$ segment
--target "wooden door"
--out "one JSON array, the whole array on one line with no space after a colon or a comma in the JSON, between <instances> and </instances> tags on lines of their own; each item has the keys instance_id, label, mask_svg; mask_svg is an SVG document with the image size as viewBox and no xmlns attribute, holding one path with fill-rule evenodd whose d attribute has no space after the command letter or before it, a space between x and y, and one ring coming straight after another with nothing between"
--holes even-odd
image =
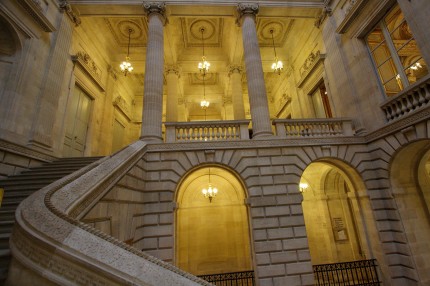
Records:
<instances>
[{"instance_id":1,"label":"wooden door","mask_svg":"<svg viewBox=\"0 0 430 286\"><path fill-rule=\"evenodd\" d=\"M86 94L78 87L76 86L73 94L69 103L66 121L66 128L63 152L63 157L76 157L84 155L87 133L89 124L89 120L91 111L91 98Z\"/></svg>"}]
</instances>

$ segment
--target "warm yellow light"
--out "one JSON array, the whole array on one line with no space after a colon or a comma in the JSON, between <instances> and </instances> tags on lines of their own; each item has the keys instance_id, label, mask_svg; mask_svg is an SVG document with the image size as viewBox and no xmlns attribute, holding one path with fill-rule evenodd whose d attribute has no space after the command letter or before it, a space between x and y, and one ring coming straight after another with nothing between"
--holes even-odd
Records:
<instances>
[{"instance_id":1,"label":"warm yellow light","mask_svg":"<svg viewBox=\"0 0 430 286\"><path fill-rule=\"evenodd\" d=\"M200 104L203 109L209 108L208 107L210 104L210 102L206 100L202 100Z\"/></svg>"},{"instance_id":2,"label":"warm yellow light","mask_svg":"<svg viewBox=\"0 0 430 286\"><path fill-rule=\"evenodd\" d=\"M300 183L299 186L301 192L303 192L310 186L306 183Z\"/></svg>"},{"instance_id":3,"label":"warm yellow light","mask_svg":"<svg viewBox=\"0 0 430 286\"><path fill-rule=\"evenodd\" d=\"M120 65L120 67L121 71L125 74L126 77L127 73L129 73L133 71L133 68L130 62L129 61L130 59L127 55L126 60L127 61L123 61Z\"/></svg>"},{"instance_id":4,"label":"warm yellow light","mask_svg":"<svg viewBox=\"0 0 430 286\"><path fill-rule=\"evenodd\" d=\"M279 75L283 69L283 65L282 61L281 61L276 58L275 57L275 62L273 63L271 67L273 71L278 73Z\"/></svg>"},{"instance_id":5,"label":"warm yellow light","mask_svg":"<svg viewBox=\"0 0 430 286\"><path fill-rule=\"evenodd\" d=\"M202 193L206 199L207 197L211 203L213 198L217 195L218 191L218 189L214 187L209 183L209 185L207 189L206 188L202 189Z\"/></svg>"},{"instance_id":6,"label":"warm yellow light","mask_svg":"<svg viewBox=\"0 0 430 286\"><path fill-rule=\"evenodd\" d=\"M207 61L206 60L206 59L203 55L202 60L202 62L199 62L198 67L199 71L203 73L204 74L205 74L209 71L210 65L211 64Z\"/></svg>"}]
</instances>

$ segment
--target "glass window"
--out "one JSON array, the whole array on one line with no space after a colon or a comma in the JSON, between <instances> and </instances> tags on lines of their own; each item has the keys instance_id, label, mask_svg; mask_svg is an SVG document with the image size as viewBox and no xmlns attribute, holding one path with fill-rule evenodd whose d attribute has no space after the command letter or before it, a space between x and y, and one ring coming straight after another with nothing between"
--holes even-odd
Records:
<instances>
[{"instance_id":1,"label":"glass window","mask_svg":"<svg viewBox=\"0 0 430 286\"><path fill-rule=\"evenodd\" d=\"M377 70L378 74L387 96L395 95L406 87L412 84L421 78L428 74L428 68L422 57L418 47L400 8L396 5L370 33L366 39L372 58Z\"/></svg>"}]
</instances>

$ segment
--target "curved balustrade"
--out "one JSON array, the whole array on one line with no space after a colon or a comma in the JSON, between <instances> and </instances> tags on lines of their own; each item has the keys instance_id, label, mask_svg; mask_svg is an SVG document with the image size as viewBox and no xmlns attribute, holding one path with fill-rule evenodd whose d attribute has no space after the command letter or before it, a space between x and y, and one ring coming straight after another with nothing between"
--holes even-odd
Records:
<instances>
[{"instance_id":1,"label":"curved balustrade","mask_svg":"<svg viewBox=\"0 0 430 286\"><path fill-rule=\"evenodd\" d=\"M430 105L430 77L428 76L423 80L410 87L387 101L381 106L385 114L386 118L388 122L393 120L398 119L410 113L428 106Z\"/></svg>"},{"instance_id":2,"label":"curved balustrade","mask_svg":"<svg viewBox=\"0 0 430 286\"><path fill-rule=\"evenodd\" d=\"M198 141L220 141L243 140L249 139L249 132L248 130L249 120L239 120L235 121L211 121L189 122L169 122L165 123L166 129L166 142Z\"/></svg>"},{"instance_id":3,"label":"curved balustrade","mask_svg":"<svg viewBox=\"0 0 430 286\"><path fill-rule=\"evenodd\" d=\"M118 182L142 157L146 150L146 143L142 141L137 141L109 158L105 158L58 181L44 188L32 195L21 203L16 212L16 220L10 242L10 246L13 257L6 285L147 285L180 285L184 286L193 285L212 285L207 282L183 271L168 263L162 261L136 249L80 221L79 218L84 214Z\"/></svg>"},{"instance_id":4,"label":"curved balustrade","mask_svg":"<svg viewBox=\"0 0 430 286\"><path fill-rule=\"evenodd\" d=\"M323 137L346 136L353 136L352 120L348 119L344 119L340 118L341 119L278 119L273 121L276 127L277 136L282 138L299 137Z\"/></svg>"}]
</instances>

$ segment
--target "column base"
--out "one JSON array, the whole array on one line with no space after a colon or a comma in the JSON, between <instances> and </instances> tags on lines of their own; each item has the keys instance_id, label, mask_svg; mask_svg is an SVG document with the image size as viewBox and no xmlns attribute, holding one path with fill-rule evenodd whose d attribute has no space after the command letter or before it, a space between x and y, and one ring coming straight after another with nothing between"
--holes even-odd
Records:
<instances>
[{"instance_id":1,"label":"column base","mask_svg":"<svg viewBox=\"0 0 430 286\"><path fill-rule=\"evenodd\" d=\"M141 136L139 139L142 141L146 141L154 143L161 143L163 142L163 138L162 137L154 136Z\"/></svg>"},{"instance_id":2,"label":"column base","mask_svg":"<svg viewBox=\"0 0 430 286\"><path fill-rule=\"evenodd\" d=\"M252 135L252 139L263 139L269 137L274 137L274 135L272 131L261 131L259 132L253 133Z\"/></svg>"}]
</instances>

